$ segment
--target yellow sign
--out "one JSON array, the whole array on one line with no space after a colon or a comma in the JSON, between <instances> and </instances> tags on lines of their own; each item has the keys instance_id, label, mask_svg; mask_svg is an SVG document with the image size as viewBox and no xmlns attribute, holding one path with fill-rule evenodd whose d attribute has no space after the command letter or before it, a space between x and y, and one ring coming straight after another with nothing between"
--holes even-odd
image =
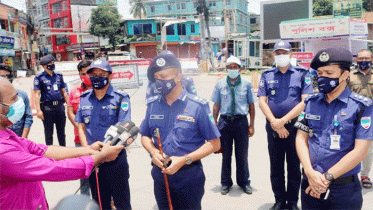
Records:
<instances>
[{"instance_id":1,"label":"yellow sign","mask_svg":"<svg viewBox=\"0 0 373 210\"><path fill-rule=\"evenodd\" d=\"M10 57L3 57L3 62L4 64L9 66L12 67L13 65L13 59Z\"/></svg>"}]
</instances>

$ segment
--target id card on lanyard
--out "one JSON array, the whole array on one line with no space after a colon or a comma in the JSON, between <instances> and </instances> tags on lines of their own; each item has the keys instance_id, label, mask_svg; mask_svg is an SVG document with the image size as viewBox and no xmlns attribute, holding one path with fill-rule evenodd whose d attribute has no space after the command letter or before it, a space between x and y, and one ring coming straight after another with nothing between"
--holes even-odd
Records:
<instances>
[{"instance_id":1,"label":"id card on lanyard","mask_svg":"<svg viewBox=\"0 0 373 210\"><path fill-rule=\"evenodd\" d=\"M337 115L335 115L334 118L333 127L334 125L334 134L332 135L330 135L330 139L331 143L330 145L330 149L336 150L340 150L340 143L341 137L342 136L338 135L337 131L340 123L338 122Z\"/></svg>"}]
</instances>

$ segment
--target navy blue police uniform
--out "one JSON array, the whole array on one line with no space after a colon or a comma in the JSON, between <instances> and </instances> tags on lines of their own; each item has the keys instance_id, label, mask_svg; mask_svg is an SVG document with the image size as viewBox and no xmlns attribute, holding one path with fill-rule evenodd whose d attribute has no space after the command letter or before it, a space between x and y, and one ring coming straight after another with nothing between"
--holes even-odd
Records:
<instances>
[{"instance_id":1,"label":"navy blue police uniform","mask_svg":"<svg viewBox=\"0 0 373 210\"><path fill-rule=\"evenodd\" d=\"M35 76L34 81L34 90L40 90L41 95L40 102L40 108L43 113L44 117L43 123L44 127L45 139L47 145L53 145L53 136L54 124L56 125L57 135L60 146L66 146L66 140L65 131L66 121L65 108L64 106L65 100L62 94L62 89L67 89L66 84L63 79L63 75L59 73L54 72L52 76L45 71L43 71ZM43 57L40 61L40 65L45 65L55 60L52 55L48 55Z\"/></svg>"},{"instance_id":2,"label":"navy blue police uniform","mask_svg":"<svg viewBox=\"0 0 373 210\"><path fill-rule=\"evenodd\" d=\"M323 174L336 164L348 153L355 148L355 139L368 140L373 140L373 128L371 125L371 118L373 114L372 100L368 98L352 92L346 87L344 91L334 100L328 103L323 93L308 96L304 101L306 105L304 112L299 117L295 127L308 133L308 139L309 155L313 169ZM307 177L304 173L302 183L301 197L303 209L362 209L362 199L361 186L357 175L361 168L360 163L355 167L330 183L329 188L329 196L325 199L317 199L304 192L308 185ZM352 56L348 50L341 48L332 48L323 50L316 54L310 66L314 69L331 64L338 64L347 63L351 66Z\"/></svg>"},{"instance_id":3,"label":"navy blue police uniform","mask_svg":"<svg viewBox=\"0 0 373 210\"><path fill-rule=\"evenodd\" d=\"M167 104L165 97L158 95L149 98L147 104L148 106L145 118L140 127L140 134L154 139L154 145L158 148L158 143L154 136L154 129L159 128L162 145L164 154L168 156L183 156L195 151L201 147L207 141L219 138L220 134L215 124L208 105L207 101L189 93L184 89L175 102L171 106ZM172 176L168 176L172 203L174 209L201 209L201 201L204 194L205 177L201 161L193 161L190 165L186 165L181 168ZM157 204L159 209L169 209L163 174L159 167L153 165L151 173L154 181L154 191ZM148 77L151 82L154 82L154 73L161 70L171 68L170 66L177 66L178 60L172 55L160 55L154 59L148 70ZM154 62L160 58L163 62Z\"/></svg>"},{"instance_id":4,"label":"navy blue police uniform","mask_svg":"<svg viewBox=\"0 0 373 210\"><path fill-rule=\"evenodd\" d=\"M104 141L104 136L109 127L116 124L118 122L124 122L131 119L131 112L130 99L128 94L114 89L112 85L110 84L104 97L100 101L95 95L94 90L86 90L81 96L81 100L79 108L75 118L76 122L85 124L86 134L88 145L92 144L97 141ZM113 197L115 205L117 209L131 209L130 198L130 192L128 180L129 178L129 164L128 166L126 151L123 150L115 161L104 163L100 165L98 174L99 186L99 190L103 209L111 209L111 197ZM90 185L93 199L95 199L98 203L98 196L96 180L96 175L92 174L89 178ZM90 69L97 68L112 72L110 65L105 60L98 60L98 62L93 62Z\"/></svg>"},{"instance_id":5,"label":"navy blue police uniform","mask_svg":"<svg viewBox=\"0 0 373 210\"><path fill-rule=\"evenodd\" d=\"M288 138L283 139L279 138L278 134L272 128L267 118L266 127L268 143L268 148L270 160L270 176L272 188L277 203L285 203L287 202L292 205L296 205L299 198L299 191L301 180L300 162L296 152L295 144L295 140L297 129L293 128L296 118L283 125L289 132ZM268 105L271 111L276 118L277 119L281 118L291 111L296 105L302 101L302 95L313 93L310 75L308 71L303 68L296 68L290 65L286 73L281 73L278 67L274 67L263 72L259 84L258 97L264 96L268 98ZM286 156L287 170L287 186L285 186L285 176L284 166L285 158Z\"/></svg>"}]
</instances>

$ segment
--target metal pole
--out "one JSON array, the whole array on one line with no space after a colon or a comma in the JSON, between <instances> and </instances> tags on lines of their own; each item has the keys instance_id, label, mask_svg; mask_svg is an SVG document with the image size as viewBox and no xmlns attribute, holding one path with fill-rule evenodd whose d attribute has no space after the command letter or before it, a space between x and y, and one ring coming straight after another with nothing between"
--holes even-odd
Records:
<instances>
[{"instance_id":1,"label":"metal pole","mask_svg":"<svg viewBox=\"0 0 373 210\"><path fill-rule=\"evenodd\" d=\"M228 27L229 25L227 23L227 17L226 4L226 0L223 0L223 10L224 20L225 36L225 49L226 47L225 60L229 59L228 58Z\"/></svg>"}]
</instances>

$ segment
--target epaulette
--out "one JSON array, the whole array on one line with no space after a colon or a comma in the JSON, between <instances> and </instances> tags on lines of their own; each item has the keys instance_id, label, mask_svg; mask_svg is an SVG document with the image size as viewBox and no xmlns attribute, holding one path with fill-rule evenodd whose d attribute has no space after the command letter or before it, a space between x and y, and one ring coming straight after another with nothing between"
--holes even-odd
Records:
<instances>
[{"instance_id":1,"label":"epaulette","mask_svg":"<svg viewBox=\"0 0 373 210\"><path fill-rule=\"evenodd\" d=\"M93 90L94 89L89 89L85 91L81 94L81 98L82 97L92 92Z\"/></svg>"},{"instance_id":2,"label":"epaulette","mask_svg":"<svg viewBox=\"0 0 373 210\"><path fill-rule=\"evenodd\" d=\"M300 66L296 66L293 68L299 71L307 71L310 70L305 67L301 66Z\"/></svg>"},{"instance_id":3,"label":"epaulette","mask_svg":"<svg viewBox=\"0 0 373 210\"><path fill-rule=\"evenodd\" d=\"M313 100L319 97L320 93L316 93L318 94L311 94L307 96L304 100L305 104L306 103L311 100Z\"/></svg>"},{"instance_id":4,"label":"epaulette","mask_svg":"<svg viewBox=\"0 0 373 210\"><path fill-rule=\"evenodd\" d=\"M157 95L150 97L146 99L147 101L146 100L147 104L149 104L156 101L160 99L162 97L160 95Z\"/></svg>"},{"instance_id":5,"label":"epaulette","mask_svg":"<svg viewBox=\"0 0 373 210\"><path fill-rule=\"evenodd\" d=\"M365 105L365 106L369 106L373 104L373 100L367 97L365 97L356 93L351 93L349 97L354 100Z\"/></svg>"},{"instance_id":6,"label":"epaulette","mask_svg":"<svg viewBox=\"0 0 373 210\"><path fill-rule=\"evenodd\" d=\"M124 91L116 89L114 89L114 92L118 94L123 95L125 98L125 96L129 96L128 93L127 93Z\"/></svg>"},{"instance_id":7,"label":"epaulette","mask_svg":"<svg viewBox=\"0 0 373 210\"><path fill-rule=\"evenodd\" d=\"M262 73L265 73L273 71L277 68L276 67L272 67L268 69L262 71Z\"/></svg>"},{"instance_id":8,"label":"epaulette","mask_svg":"<svg viewBox=\"0 0 373 210\"><path fill-rule=\"evenodd\" d=\"M39 73L34 77L37 77L42 76L43 72Z\"/></svg>"},{"instance_id":9,"label":"epaulette","mask_svg":"<svg viewBox=\"0 0 373 210\"><path fill-rule=\"evenodd\" d=\"M187 94L187 97L192 100L199 103L204 105L208 104L208 101L207 100L192 94Z\"/></svg>"}]
</instances>

